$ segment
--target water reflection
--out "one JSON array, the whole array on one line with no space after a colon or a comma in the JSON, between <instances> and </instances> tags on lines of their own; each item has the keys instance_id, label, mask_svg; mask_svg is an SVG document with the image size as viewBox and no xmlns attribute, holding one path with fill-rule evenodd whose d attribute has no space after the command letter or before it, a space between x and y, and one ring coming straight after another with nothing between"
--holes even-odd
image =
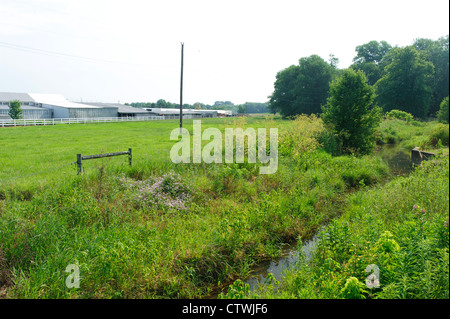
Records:
<instances>
[{"instance_id":1,"label":"water reflection","mask_svg":"<svg viewBox=\"0 0 450 319\"><path fill-rule=\"evenodd\" d=\"M259 284L263 283L269 273L272 273L277 280L280 281L282 280L285 270L289 269L292 270L298 269L299 265L299 250L295 247L290 247L285 249L282 256L274 260L262 263L255 267L252 274L245 282L249 285L250 291L254 291L258 286ZM316 247L318 239L317 236L315 236L300 247L304 258L306 262L311 258L314 251Z\"/></svg>"},{"instance_id":2,"label":"water reflection","mask_svg":"<svg viewBox=\"0 0 450 319\"><path fill-rule=\"evenodd\" d=\"M375 150L375 154L381 157L385 163L389 166L393 175L400 176L406 175L410 173L413 169L413 165L411 159L411 150L406 149L397 144L386 144L381 146L380 146Z\"/></svg>"}]
</instances>

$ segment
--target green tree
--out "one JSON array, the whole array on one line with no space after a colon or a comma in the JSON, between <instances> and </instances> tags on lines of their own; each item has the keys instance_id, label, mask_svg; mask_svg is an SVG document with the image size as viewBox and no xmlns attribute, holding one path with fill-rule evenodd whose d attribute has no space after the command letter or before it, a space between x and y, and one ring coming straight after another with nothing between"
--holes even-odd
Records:
<instances>
[{"instance_id":1,"label":"green tree","mask_svg":"<svg viewBox=\"0 0 450 319\"><path fill-rule=\"evenodd\" d=\"M417 50L412 46L408 46L404 48L395 48L389 54L392 61L385 69L385 73L375 85L377 94L377 101L383 107L384 111L388 111L396 109L410 113L417 117L424 118L428 113L430 103L432 94L432 90L430 85L431 77L434 71L434 67L432 63L428 62L422 58Z\"/></svg>"},{"instance_id":2,"label":"green tree","mask_svg":"<svg viewBox=\"0 0 450 319\"><path fill-rule=\"evenodd\" d=\"M23 114L23 111L21 107L21 102L17 100L12 100L14 101L10 101L9 106L9 113L8 111L9 116L13 119L21 119Z\"/></svg>"},{"instance_id":3,"label":"green tree","mask_svg":"<svg viewBox=\"0 0 450 319\"><path fill-rule=\"evenodd\" d=\"M384 66L385 62L384 58L388 52L392 49L391 45L385 41L378 42L376 41L371 41L363 45L357 46L356 49L357 55L353 60L354 64L350 67L356 70L362 70L366 75L368 79L368 84L373 85L380 79L383 74Z\"/></svg>"},{"instance_id":4,"label":"green tree","mask_svg":"<svg viewBox=\"0 0 450 319\"><path fill-rule=\"evenodd\" d=\"M429 114L434 115L439 110L441 101L449 94L449 35L442 37L435 41L430 39L426 39L422 38L416 39L413 45L425 60L434 64L434 71L431 77L431 83L432 95L430 105Z\"/></svg>"},{"instance_id":5,"label":"green tree","mask_svg":"<svg viewBox=\"0 0 450 319\"><path fill-rule=\"evenodd\" d=\"M437 117L440 122L447 123L448 125L449 121L449 98L447 95L447 97L443 99L440 105L440 109L437 113Z\"/></svg>"},{"instance_id":6,"label":"green tree","mask_svg":"<svg viewBox=\"0 0 450 319\"><path fill-rule=\"evenodd\" d=\"M243 105L239 105L238 108L238 113L241 114L242 114L246 113L246 107Z\"/></svg>"},{"instance_id":7,"label":"green tree","mask_svg":"<svg viewBox=\"0 0 450 319\"><path fill-rule=\"evenodd\" d=\"M352 60L357 63L368 63L372 62L376 64L380 64L384 57L392 48L390 44L385 41L381 41L379 42L375 41L371 41L367 43L356 47L357 56Z\"/></svg>"},{"instance_id":8,"label":"green tree","mask_svg":"<svg viewBox=\"0 0 450 319\"><path fill-rule=\"evenodd\" d=\"M274 84L274 91L270 97L269 103L269 107L272 113L276 113L278 112L285 116L293 115L297 113L296 112L294 103L296 99L296 80L299 74L299 67L295 65L292 65L287 68L283 70L278 72L276 76L276 80Z\"/></svg>"},{"instance_id":9,"label":"green tree","mask_svg":"<svg viewBox=\"0 0 450 319\"><path fill-rule=\"evenodd\" d=\"M246 113L266 113L269 111L267 105L267 103L249 102L247 102L242 105L246 109Z\"/></svg>"},{"instance_id":10,"label":"green tree","mask_svg":"<svg viewBox=\"0 0 450 319\"><path fill-rule=\"evenodd\" d=\"M273 113L278 112L286 117L301 114L312 114L320 113L322 105L325 103L328 96L329 85L336 69L317 55L299 59L299 65L293 65L277 73L273 94L269 98L269 106Z\"/></svg>"},{"instance_id":11,"label":"green tree","mask_svg":"<svg viewBox=\"0 0 450 319\"><path fill-rule=\"evenodd\" d=\"M375 146L375 132L381 120L381 108L374 105L375 95L374 88L367 83L367 78L363 71L355 71L352 69L346 69L341 76L333 81L330 86L330 94L327 105L323 107L322 119L328 130L335 135L340 145L340 151L343 153L366 154L370 153Z\"/></svg>"}]
</instances>

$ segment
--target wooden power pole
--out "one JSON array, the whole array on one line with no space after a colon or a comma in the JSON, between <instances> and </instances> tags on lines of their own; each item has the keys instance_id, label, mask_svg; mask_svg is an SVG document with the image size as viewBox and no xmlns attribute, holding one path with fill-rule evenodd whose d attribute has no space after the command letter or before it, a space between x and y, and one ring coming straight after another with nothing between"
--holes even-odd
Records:
<instances>
[{"instance_id":1,"label":"wooden power pole","mask_svg":"<svg viewBox=\"0 0 450 319\"><path fill-rule=\"evenodd\" d=\"M183 106L183 65L184 43L181 43L181 71L180 90L180 134L182 134L182 130L183 114L182 108Z\"/></svg>"}]
</instances>

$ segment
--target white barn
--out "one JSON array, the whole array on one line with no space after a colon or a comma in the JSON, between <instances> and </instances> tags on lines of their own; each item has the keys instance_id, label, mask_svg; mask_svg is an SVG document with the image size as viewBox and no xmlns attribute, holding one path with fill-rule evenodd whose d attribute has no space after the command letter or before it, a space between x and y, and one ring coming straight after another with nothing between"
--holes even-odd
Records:
<instances>
[{"instance_id":1,"label":"white barn","mask_svg":"<svg viewBox=\"0 0 450 319\"><path fill-rule=\"evenodd\" d=\"M106 117L117 117L118 111L118 107L108 106L101 107L99 106L89 105L80 103L76 103L68 101L64 96L57 94L38 94L30 93L29 95L39 104L37 105L44 108L53 109L53 118L83 118Z\"/></svg>"},{"instance_id":2,"label":"white barn","mask_svg":"<svg viewBox=\"0 0 450 319\"><path fill-rule=\"evenodd\" d=\"M23 111L23 118L28 119L44 119L53 117L53 111L50 109L46 109L38 106L30 95L26 93L18 93L0 92L0 119L9 119L9 105L10 101L17 100L21 101L21 107Z\"/></svg>"},{"instance_id":3,"label":"white barn","mask_svg":"<svg viewBox=\"0 0 450 319\"><path fill-rule=\"evenodd\" d=\"M70 102L63 96L59 94L18 93L0 92L0 116L4 117L8 115L10 101L14 100L18 100L21 102L23 111L23 118L27 119L46 118L82 118L105 117L118 117L118 107L111 105L99 106Z\"/></svg>"}]
</instances>

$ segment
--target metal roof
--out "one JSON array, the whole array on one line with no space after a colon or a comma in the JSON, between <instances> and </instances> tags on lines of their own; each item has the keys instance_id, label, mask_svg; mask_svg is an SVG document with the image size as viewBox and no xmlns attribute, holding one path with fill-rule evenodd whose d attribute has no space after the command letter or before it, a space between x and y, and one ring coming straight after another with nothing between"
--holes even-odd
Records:
<instances>
[{"instance_id":1,"label":"metal roof","mask_svg":"<svg viewBox=\"0 0 450 319\"><path fill-rule=\"evenodd\" d=\"M80 103L76 103L68 101L65 97L59 94L47 94L33 93L29 93L29 95L33 98L36 103L40 103L59 107L68 108L101 108L101 107Z\"/></svg>"},{"instance_id":2,"label":"metal roof","mask_svg":"<svg viewBox=\"0 0 450 319\"><path fill-rule=\"evenodd\" d=\"M102 107L117 107L118 109L118 113L133 113L146 114L150 114L147 110L139 108L136 108L131 106L118 103L110 103L90 102L85 102L84 104Z\"/></svg>"},{"instance_id":3,"label":"metal roof","mask_svg":"<svg viewBox=\"0 0 450 319\"><path fill-rule=\"evenodd\" d=\"M35 102L31 96L29 94L25 93L21 93L5 92L0 92L0 102L9 102L13 100L18 100L22 102Z\"/></svg>"},{"instance_id":4,"label":"metal roof","mask_svg":"<svg viewBox=\"0 0 450 319\"><path fill-rule=\"evenodd\" d=\"M81 103L76 103L68 101L63 95L59 94L53 94L31 93L20 93L4 92L0 92L0 102L9 102L13 100L18 100L22 102L22 103L31 102L49 105L66 108L87 108L92 109L102 108L106 107L117 108L117 106L101 106L89 105Z\"/></svg>"}]
</instances>

